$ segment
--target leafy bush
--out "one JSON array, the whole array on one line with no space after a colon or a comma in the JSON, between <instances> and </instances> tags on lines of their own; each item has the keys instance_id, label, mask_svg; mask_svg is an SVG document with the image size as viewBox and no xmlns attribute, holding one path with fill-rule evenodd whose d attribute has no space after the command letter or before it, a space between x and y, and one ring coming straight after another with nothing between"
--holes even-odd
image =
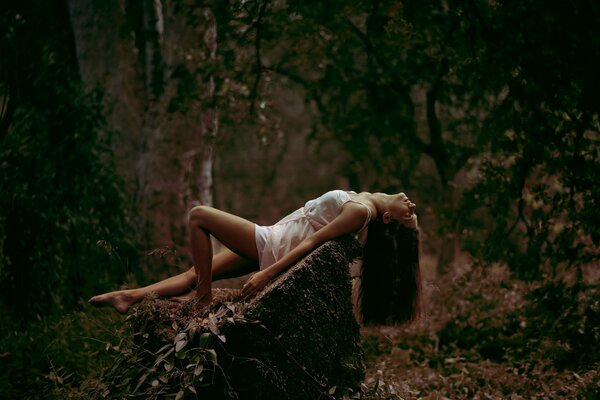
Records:
<instances>
[{"instance_id":1,"label":"leafy bush","mask_svg":"<svg viewBox=\"0 0 600 400\"><path fill-rule=\"evenodd\" d=\"M125 217L123 188L110 163L109 138L101 129L102 119L99 96L85 94L76 84L59 88L64 92L55 107L48 107L45 111L23 108L16 111L14 121L8 135L3 138L0 155L0 302L11 305L17 315L27 317L37 313L44 314L57 309L71 309L82 297L95 291L101 283L123 277L127 271L117 263L110 262L106 250L96 244L101 240L112 242L111 250L122 251L132 247Z\"/></svg>"},{"instance_id":2,"label":"leafy bush","mask_svg":"<svg viewBox=\"0 0 600 400\"><path fill-rule=\"evenodd\" d=\"M600 363L600 291L598 286L568 286L562 281L548 283L526 294L530 305L526 308L525 316L527 324L522 335L528 343L527 350L531 352L528 356L532 358L550 358L558 369L569 369L577 371L585 370L596 364Z\"/></svg>"},{"instance_id":3,"label":"leafy bush","mask_svg":"<svg viewBox=\"0 0 600 400\"><path fill-rule=\"evenodd\" d=\"M217 359L216 347L220 341L226 341L226 335L217 329L218 322L227 318L233 320L236 307L230 301L213 308L214 313L206 313L206 321L210 320L210 332L202 331L192 309L193 302L186 303L175 312L163 305L159 306L150 298L132 310L123 335L116 344L107 343L107 349L113 358L112 366L103 371L96 371L92 377L78 386L65 387L59 392L66 396L85 399L101 399L106 397L155 399L171 396L177 399L186 398L196 398L201 390L216 386L215 381L226 380ZM174 312L179 316L176 321L170 320L165 313Z\"/></svg>"},{"instance_id":4,"label":"leafy bush","mask_svg":"<svg viewBox=\"0 0 600 400\"><path fill-rule=\"evenodd\" d=\"M59 310L71 310L84 297L95 291L106 281L121 281L127 270L124 265L112 262L110 257L132 248L134 236L127 224L128 209L123 185L115 171L110 150L111 136L105 125L101 92L86 91L81 83L69 30L63 27L69 23L66 7L52 6L40 1L9 2L0 15L0 43L7 52L0 62L3 73L0 79L0 89L3 93L0 126L0 304L12 312L14 322L23 322L37 314L42 315ZM111 244L108 258L105 249L96 245L99 239ZM130 253L125 259L135 259Z\"/></svg>"},{"instance_id":5,"label":"leafy bush","mask_svg":"<svg viewBox=\"0 0 600 400\"><path fill-rule=\"evenodd\" d=\"M53 395L60 387L77 386L95 372L108 368L113 363L113 355L105 350L107 343L115 342L122 333L122 319L114 313L108 313L103 310L86 310L86 312L80 312L36 318L25 328L12 330L0 336L0 392L3 398L36 399L41 397L63 399L61 395Z\"/></svg>"},{"instance_id":6,"label":"leafy bush","mask_svg":"<svg viewBox=\"0 0 600 400\"><path fill-rule=\"evenodd\" d=\"M528 286L511 279L506 272L498 274L502 269L490 272L478 267L458 279L450 290L455 298L449 311L446 322L439 332L440 346L453 346L476 353L483 358L498 362L526 362L532 365L549 360L556 369L584 370L600 361L600 303L597 286L569 286L563 281L551 282L535 286Z\"/></svg>"}]
</instances>

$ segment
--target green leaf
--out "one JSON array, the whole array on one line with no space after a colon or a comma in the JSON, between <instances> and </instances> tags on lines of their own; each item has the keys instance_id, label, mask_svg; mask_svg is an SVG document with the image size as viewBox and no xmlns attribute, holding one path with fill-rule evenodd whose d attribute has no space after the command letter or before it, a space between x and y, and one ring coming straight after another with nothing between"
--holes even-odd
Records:
<instances>
[{"instance_id":1,"label":"green leaf","mask_svg":"<svg viewBox=\"0 0 600 400\"><path fill-rule=\"evenodd\" d=\"M211 361L215 363L217 362L217 354L215 350L213 349L208 349L207 351L206 349L206 354L205 356L206 360Z\"/></svg>"},{"instance_id":2,"label":"green leaf","mask_svg":"<svg viewBox=\"0 0 600 400\"><path fill-rule=\"evenodd\" d=\"M176 343L180 341L185 338L186 338L187 334L186 332L181 332L175 336L173 343Z\"/></svg>"},{"instance_id":3,"label":"green leaf","mask_svg":"<svg viewBox=\"0 0 600 400\"><path fill-rule=\"evenodd\" d=\"M219 330L217 326L217 320L213 317L211 318L209 318L209 322L208 325L210 330L213 334L217 335L219 334Z\"/></svg>"},{"instance_id":4,"label":"green leaf","mask_svg":"<svg viewBox=\"0 0 600 400\"><path fill-rule=\"evenodd\" d=\"M156 354L158 354L162 352L172 346L171 344L166 344L157 351Z\"/></svg>"},{"instance_id":5,"label":"green leaf","mask_svg":"<svg viewBox=\"0 0 600 400\"><path fill-rule=\"evenodd\" d=\"M154 364L154 366L156 366L158 365L168 357L171 353L175 351L175 347L172 346L172 345L168 345L172 347L165 353L160 355L157 359Z\"/></svg>"},{"instance_id":6,"label":"green leaf","mask_svg":"<svg viewBox=\"0 0 600 400\"><path fill-rule=\"evenodd\" d=\"M202 348L204 348L208 342L210 338L210 333L206 332L202 334L199 339L199 346Z\"/></svg>"},{"instance_id":7,"label":"green leaf","mask_svg":"<svg viewBox=\"0 0 600 400\"><path fill-rule=\"evenodd\" d=\"M175 345L175 350L177 353L181 351L180 350L184 348L188 342L187 340L179 340Z\"/></svg>"}]
</instances>

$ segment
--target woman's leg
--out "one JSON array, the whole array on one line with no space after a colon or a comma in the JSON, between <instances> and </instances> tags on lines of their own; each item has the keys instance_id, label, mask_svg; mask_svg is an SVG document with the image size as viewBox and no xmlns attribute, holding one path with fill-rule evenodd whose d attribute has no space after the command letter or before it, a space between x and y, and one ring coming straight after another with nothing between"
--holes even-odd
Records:
<instances>
[{"instance_id":1,"label":"woman's leg","mask_svg":"<svg viewBox=\"0 0 600 400\"><path fill-rule=\"evenodd\" d=\"M130 306L144 298L148 293L155 292L161 297L178 295L191 290L201 279L204 286L202 294L210 300L210 281L243 275L258 269L258 257L256 248L254 232L255 228L254 224L242 218L209 207L201 206L193 208L190 214L190 242L195 266L181 274L142 288L116 291L92 297L89 302L96 306L110 305L122 313L126 313ZM231 250L225 250L213 257L209 234L212 234ZM198 271L201 275L199 280L197 275ZM210 253L210 260L206 255Z\"/></svg>"},{"instance_id":2,"label":"woman's leg","mask_svg":"<svg viewBox=\"0 0 600 400\"><path fill-rule=\"evenodd\" d=\"M238 277L257 271L259 268L258 263L233 253L230 249L225 249L213 257L212 266L212 280L213 282L218 280ZM186 289L186 294L171 296L171 300L182 302L195 298L196 294L193 290L196 280L195 269L193 267L189 270L193 275L190 281L190 285Z\"/></svg>"},{"instance_id":3,"label":"woman's leg","mask_svg":"<svg viewBox=\"0 0 600 400\"><path fill-rule=\"evenodd\" d=\"M127 312L130 306L140 301L146 296L151 293L155 293L161 297L167 297L180 295L188 292L192 290L196 283L196 274L193 266L190 269L180 274L141 288L130 289L115 291L92 297L89 301L92 305L99 306L112 306L121 313ZM212 264L212 274L213 280L225 279L245 275L258 269L257 263L253 261L240 256L227 249L214 256Z\"/></svg>"},{"instance_id":4,"label":"woman's leg","mask_svg":"<svg viewBox=\"0 0 600 400\"><path fill-rule=\"evenodd\" d=\"M114 291L92 297L88 302L95 306L111 306L121 313L126 313L130 306L142 300L147 295L154 292L161 296L170 296L180 294L191 289L195 280L195 273L193 267L190 270L147 286L139 288Z\"/></svg>"},{"instance_id":5,"label":"woman's leg","mask_svg":"<svg viewBox=\"0 0 600 400\"><path fill-rule=\"evenodd\" d=\"M211 299L212 269L213 256L210 235L214 236L230 250L240 256L256 263L258 259L255 238L255 224L234 215L206 206L193 207L189 214L189 234L192 257L196 274L196 296L200 301L200 305L210 303Z\"/></svg>"}]
</instances>

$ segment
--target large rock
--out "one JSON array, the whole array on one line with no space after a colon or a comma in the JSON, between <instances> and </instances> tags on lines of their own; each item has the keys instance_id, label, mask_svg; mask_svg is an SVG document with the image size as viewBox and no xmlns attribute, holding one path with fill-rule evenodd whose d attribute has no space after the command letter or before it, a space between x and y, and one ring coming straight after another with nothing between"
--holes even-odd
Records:
<instances>
[{"instance_id":1,"label":"large rock","mask_svg":"<svg viewBox=\"0 0 600 400\"><path fill-rule=\"evenodd\" d=\"M169 301L149 300L135 309L130 318L138 343L151 356L146 357L148 376L135 379L150 382L149 390L177 393L181 396L197 394L211 398L270 399L311 399L337 397L345 391L357 392L364 377L363 356L359 341L359 327L355 319L351 302L351 284L348 265L359 255L360 247L354 239L347 237L327 242L272 282L260 293L250 300L240 302L237 291L215 290L213 307L200 315L191 312L191 303L175 309ZM136 390L142 390L145 384L140 384Z\"/></svg>"}]
</instances>

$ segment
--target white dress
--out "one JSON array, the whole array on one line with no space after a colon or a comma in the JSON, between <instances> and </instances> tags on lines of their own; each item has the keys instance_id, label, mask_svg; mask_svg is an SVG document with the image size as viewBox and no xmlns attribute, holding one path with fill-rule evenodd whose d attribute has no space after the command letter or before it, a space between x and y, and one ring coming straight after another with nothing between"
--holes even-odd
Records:
<instances>
[{"instance_id":1,"label":"white dress","mask_svg":"<svg viewBox=\"0 0 600 400\"><path fill-rule=\"evenodd\" d=\"M305 239L334 220L340 213L345 203L353 201L366 207L368 211L368 215L363 226L356 234L356 238L363 244L366 237L366 227L371 218L371 210L367 205L351 199L348 192L341 190L332 190L315 199L308 201L305 205L271 226L264 226L256 225L255 236L261 270L268 267L283 257Z\"/></svg>"}]
</instances>

